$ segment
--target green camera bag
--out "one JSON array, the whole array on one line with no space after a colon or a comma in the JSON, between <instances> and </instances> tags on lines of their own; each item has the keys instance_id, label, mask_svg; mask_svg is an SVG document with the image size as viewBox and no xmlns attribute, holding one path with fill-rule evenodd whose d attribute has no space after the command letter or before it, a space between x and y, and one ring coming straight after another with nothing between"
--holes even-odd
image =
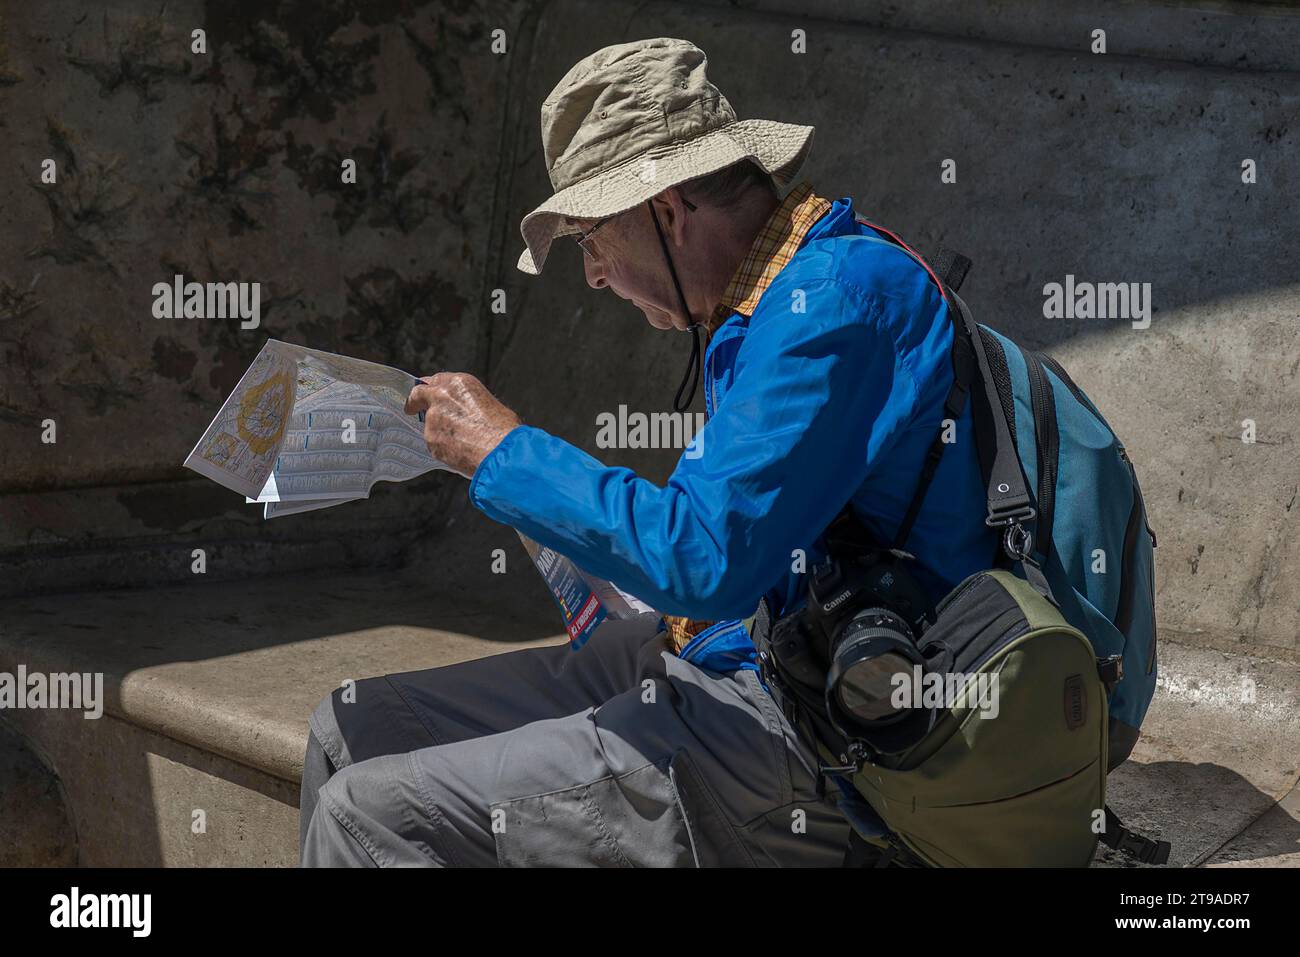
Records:
<instances>
[{"instance_id":1,"label":"green camera bag","mask_svg":"<svg viewBox=\"0 0 1300 957\"><path fill-rule=\"evenodd\" d=\"M949 642L966 681L949 708L941 710L931 732L907 751L864 764L850 779L853 786L919 864L933 866L1088 866L1104 826L1108 701L1090 642L1025 581L1006 571L990 570L971 576L940 606L938 621L921 643ZM985 716L977 690L979 681L996 683L997 716ZM839 758L820 745L824 759L833 764Z\"/></svg>"}]
</instances>

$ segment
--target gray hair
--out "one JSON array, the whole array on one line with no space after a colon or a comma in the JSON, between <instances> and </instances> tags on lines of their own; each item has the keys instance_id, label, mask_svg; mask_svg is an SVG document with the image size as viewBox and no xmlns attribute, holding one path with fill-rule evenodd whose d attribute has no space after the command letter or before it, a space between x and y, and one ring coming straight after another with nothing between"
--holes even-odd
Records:
<instances>
[{"instance_id":1,"label":"gray hair","mask_svg":"<svg viewBox=\"0 0 1300 957\"><path fill-rule=\"evenodd\" d=\"M773 178L754 162L746 159L737 162L713 173L690 180L679 187L687 197L697 204L721 208L731 206L743 198L752 190L764 190L775 199L780 199L779 191Z\"/></svg>"}]
</instances>

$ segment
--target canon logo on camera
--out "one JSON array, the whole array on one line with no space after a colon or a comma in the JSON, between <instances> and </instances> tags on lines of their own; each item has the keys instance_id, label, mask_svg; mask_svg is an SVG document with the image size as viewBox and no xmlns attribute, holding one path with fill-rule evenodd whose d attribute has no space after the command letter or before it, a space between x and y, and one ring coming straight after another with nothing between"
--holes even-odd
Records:
<instances>
[{"instance_id":1,"label":"canon logo on camera","mask_svg":"<svg viewBox=\"0 0 1300 957\"><path fill-rule=\"evenodd\" d=\"M852 589L846 589L833 599L821 606L824 613L829 613L833 611L842 604L852 595Z\"/></svg>"}]
</instances>

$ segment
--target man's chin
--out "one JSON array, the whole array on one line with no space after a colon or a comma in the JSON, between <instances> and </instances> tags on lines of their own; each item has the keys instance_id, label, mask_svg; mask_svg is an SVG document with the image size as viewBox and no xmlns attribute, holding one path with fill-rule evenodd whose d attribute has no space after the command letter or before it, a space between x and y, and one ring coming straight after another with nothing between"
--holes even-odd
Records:
<instances>
[{"instance_id":1,"label":"man's chin","mask_svg":"<svg viewBox=\"0 0 1300 957\"><path fill-rule=\"evenodd\" d=\"M673 325L670 317L664 312L643 306L637 304L647 321L653 328L663 331L673 329Z\"/></svg>"}]
</instances>

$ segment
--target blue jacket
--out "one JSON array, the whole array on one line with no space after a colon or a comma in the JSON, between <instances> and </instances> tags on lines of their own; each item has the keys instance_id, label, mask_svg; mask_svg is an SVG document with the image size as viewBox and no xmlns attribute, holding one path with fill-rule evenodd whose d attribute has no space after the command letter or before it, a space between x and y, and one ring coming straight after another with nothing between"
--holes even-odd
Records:
<instances>
[{"instance_id":1,"label":"blue jacket","mask_svg":"<svg viewBox=\"0 0 1300 957\"><path fill-rule=\"evenodd\" d=\"M481 463L469 488L470 499L478 508L666 613L722 621L690 641L681 656L714 671L753 666L753 647L738 620L752 614L761 596L777 616L800 607L806 590L805 570L822 557L820 534L849 499L861 520L886 543L892 538L915 489L925 452L941 426L944 399L952 383L952 326L943 296L912 257L855 220L851 200L844 198L811 227L790 263L774 278L749 317L735 312L715 330L705 354L703 383L708 421L700 433L701 455L682 458L662 488L624 468L607 467L582 450L538 428L523 425L511 431ZM998 538L984 523L985 504L968 402L906 545L920 563L919 576L935 600L991 560Z\"/></svg>"}]
</instances>

